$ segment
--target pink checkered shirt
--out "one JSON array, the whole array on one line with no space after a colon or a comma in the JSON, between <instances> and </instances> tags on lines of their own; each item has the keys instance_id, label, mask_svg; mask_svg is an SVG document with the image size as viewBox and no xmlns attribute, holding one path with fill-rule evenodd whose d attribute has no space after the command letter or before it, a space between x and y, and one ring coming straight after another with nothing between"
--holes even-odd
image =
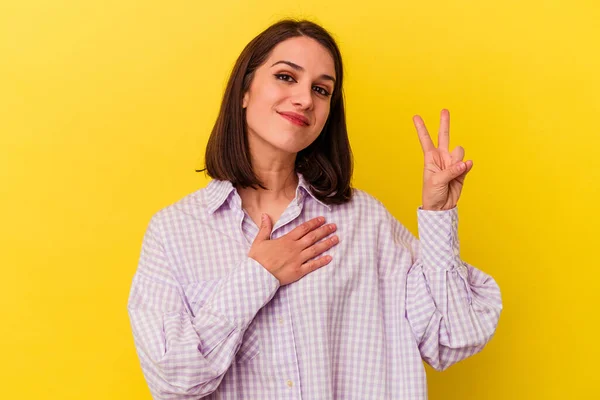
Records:
<instances>
[{"instance_id":1,"label":"pink checkered shirt","mask_svg":"<svg viewBox=\"0 0 600 400\"><path fill-rule=\"evenodd\" d=\"M427 399L427 387L423 360L439 371L480 351L494 334L502 308L501 295L494 279L460 259L457 232L457 208L446 211L417 210L419 241L376 199L363 191L354 189L352 201L343 205L326 205L312 196L307 183L300 174L296 196L274 226L271 238L277 239L307 220L322 215L337 226L340 243L325 253L333 256L332 262L292 284L281 286L276 278L247 254L259 229L241 207L240 196L229 181L215 181L156 213L151 219L143 241L138 267L133 279L128 306L134 341L145 378L154 399L407 399Z\"/></svg>"}]
</instances>

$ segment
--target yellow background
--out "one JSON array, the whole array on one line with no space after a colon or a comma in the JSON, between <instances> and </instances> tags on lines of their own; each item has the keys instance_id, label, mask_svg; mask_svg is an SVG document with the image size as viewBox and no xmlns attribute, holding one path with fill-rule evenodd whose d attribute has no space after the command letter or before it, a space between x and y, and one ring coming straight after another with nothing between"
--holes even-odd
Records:
<instances>
[{"instance_id":1,"label":"yellow background","mask_svg":"<svg viewBox=\"0 0 600 400\"><path fill-rule=\"evenodd\" d=\"M474 163L459 204L462 258L495 277L503 290L504 308L497 333L483 352L441 373L427 368L431 399L591 399L597 388L599 279L600 107L600 7L597 1L446 0L349 2L345 1L146 1L4 0L0 6L0 166L1 360L2 399L149 399L134 347L125 306L143 235L151 214L208 183L203 174L195 173L217 112L228 73L243 46L268 25L285 16L307 17L323 24L339 41L347 70L346 94L349 128L356 161L354 184L379 198L416 235L416 209L420 203L422 155L411 117L420 113L436 141L440 109L451 111L451 146L462 145Z\"/></svg>"}]
</instances>

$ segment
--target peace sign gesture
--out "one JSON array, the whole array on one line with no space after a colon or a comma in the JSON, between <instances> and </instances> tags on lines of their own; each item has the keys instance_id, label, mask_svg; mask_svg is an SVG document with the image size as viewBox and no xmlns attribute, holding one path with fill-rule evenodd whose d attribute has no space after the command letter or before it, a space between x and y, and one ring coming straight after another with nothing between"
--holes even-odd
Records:
<instances>
[{"instance_id":1,"label":"peace sign gesture","mask_svg":"<svg viewBox=\"0 0 600 400\"><path fill-rule=\"evenodd\" d=\"M424 164L422 208L426 210L449 210L456 206L461 193L466 175L473 167L472 159L462 163L464 156L464 149L459 145L449 154L449 111L444 108L441 112L440 125L438 136L438 148L435 147L421 117L416 115L412 118L418 133L419 138L424 154Z\"/></svg>"}]
</instances>

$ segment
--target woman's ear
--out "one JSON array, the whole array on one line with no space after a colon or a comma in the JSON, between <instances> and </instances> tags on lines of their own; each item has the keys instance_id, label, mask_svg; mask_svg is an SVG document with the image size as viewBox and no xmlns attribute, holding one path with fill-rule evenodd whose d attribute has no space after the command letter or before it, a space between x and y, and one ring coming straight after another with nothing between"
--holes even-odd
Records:
<instances>
[{"instance_id":1,"label":"woman's ear","mask_svg":"<svg viewBox=\"0 0 600 400\"><path fill-rule=\"evenodd\" d=\"M248 92L245 92L242 101L242 108L247 108L248 103L248 99L249 95Z\"/></svg>"}]
</instances>

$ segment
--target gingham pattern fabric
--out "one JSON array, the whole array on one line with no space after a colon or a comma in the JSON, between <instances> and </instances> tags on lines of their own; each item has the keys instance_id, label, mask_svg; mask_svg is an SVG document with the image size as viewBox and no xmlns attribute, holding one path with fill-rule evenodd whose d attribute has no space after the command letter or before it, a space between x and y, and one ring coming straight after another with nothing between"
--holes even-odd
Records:
<instances>
[{"instance_id":1,"label":"gingham pattern fabric","mask_svg":"<svg viewBox=\"0 0 600 400\"><path fill-rule=\"evenodd\" d=\"M272 239L280 237L307 220L322 215L337 226L340 243L325 253L334 257L330 264L285 287L247 253L259 229L241 207L241 199L230 182L213 180L204 188L157 212L151 219L143 240L139 263L129 295L128 308L134 340L144 375L154 399L407 399L427 399L427 387L423 360L439 371L481 350L494 334L502 307L499 288L492 278L459 258L457 209L438 211L417 210L419 241L393 217L378 200L356 188L351 203L328 206L314 198L301 174L295 197L273 228Z\"/></svg>"}]
</instances>

